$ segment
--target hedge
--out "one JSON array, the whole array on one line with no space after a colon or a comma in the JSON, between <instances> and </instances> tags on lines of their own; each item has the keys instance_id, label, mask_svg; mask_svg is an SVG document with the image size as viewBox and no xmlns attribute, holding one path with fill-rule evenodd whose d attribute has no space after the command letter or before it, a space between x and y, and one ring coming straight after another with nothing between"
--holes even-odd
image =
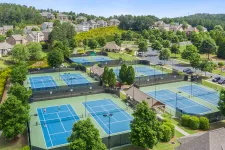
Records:
<instances>
[{"instance_id":1,"label":"hedge","mask_svg":"<svg viewBox=\"0 0 225 150\"><path fill-rule=\"evenodd\" d=\"M163 124L161 127L161 131L162 135L161 137L161 141L166 142L170 141L170 140L172 137L172 133L171 128L167 125Z\"/></svg>"},{"instance_id":2,"label":"hedge","mask_svg":"<svg viewBox=\"0 0 225 150\"><path fill-rule=\"evenodd\" d=\"M199 123L199 118L195 116L191 116L188 122L190 128L194 130L199 129L200 121Z\"/></svg>"},{"instance_id":3,"label":"hedge","mask_svg":"<svg viewBox=\"0 0 225 150\"><path fill-rule=\"evenodd\" d=\"M188 127L189 126L189 122L190 116L188 115L182 115L181 120L182 127L183 126Z\"/></svg>"},{"instance_id":4,"label":"hedge","mask_svg":"<svg viewBox=\"0 0 225 150\"><path fill-rule=\"evenodd\" d=\"M199 120L200 124L199 128L203 130L209 130L210 126L209 119L205 117L200 117Z\"/></svg>"},{"instance_id":5,"label":"hedge","mask_svg":"<svg viewBox=\"0 0 225 150\"><path fill-rule=\"evenodd\" d=\"M163 123L163 125L165 125L169 127L170 127L171 131L171 136L172 138L175 134L175 127L170 121L168 122L169 121Z\"/></svg>"},{"instance_id":6,"label":"hedge","mask_svg":"<svg viewBox=\"0 0 225 150\"><path fill-rule=\"evenodd\" d=\"M1 99L4 91L4 89L5 85L8 77L9 77L11 70L12 69L7 69L9 68L2 70L0 73L0 78L1 76L0 81L0 97Z\"/></svg>"}]
</instances>

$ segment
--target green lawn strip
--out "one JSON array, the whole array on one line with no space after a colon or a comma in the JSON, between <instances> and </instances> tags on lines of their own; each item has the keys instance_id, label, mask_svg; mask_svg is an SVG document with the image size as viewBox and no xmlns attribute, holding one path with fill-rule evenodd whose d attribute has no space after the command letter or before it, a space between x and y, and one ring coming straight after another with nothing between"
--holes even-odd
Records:
<instances>
[{"instance_id":1,"label":"green lawn strip","mask_svg":"<svg viewBox=\"0 0 225 150\"><path fill-rule=\"evenodd\" d=\"M202 85L206 86L213 89L217 90L221 91L219 90L225 89L225 87L222 86L216 83L211 82L206 80L202 80Z\"/></svg>"},{"instance_id":2,"label":"green lawn strip","mask_svg":"<svg viewBox=\"0 0 225 150\"><path fill-rule=\"evenodd\" d=\"M172 123L176 125L186 132L190 134L192 134L200 132L199 130L193 130L187 127L183 127L181 124L180 120L176 118L171 118L171 115L167 113L164 113L162 116L165 118L169 119Z\"/></svg>"},{"instance_id":3,"label":"green lawn strip","mask_svg":"<svg viewBox=\"0 0 225 150\"><path fill-rule=\"evenodd\" d=\"M168 68L164 66L163 67L161 66L157 66L156 64L155 68L158 70L162 70L160 71L167 73L172 73L172 69ZM154 67L153 66L153 68L154 68Z\"/></svg>"},{"instance_id":4,"label":"green lawn strip","mask_svg":"<svg viewBox=\"0 0 225 150\"><path fill-rule=\"evenodd\" d=\"M136 60L136 57L132 56L131 56L127 54L120 53L108 52L108 57L112 58L113 59L117 59L121 58L126 61L129 61Z\"/></svg>"},{"instance_id":5,"label":"green lawn strip","mask_svg":"<svg viewBox=\"0 0 225 150\"><path fill-rule=\"evenodd\" d=\"M225 72L222 72L221 69L216 69L212 71L212 73L220 75L225 76Z\"/></svg>"}]
</instances>

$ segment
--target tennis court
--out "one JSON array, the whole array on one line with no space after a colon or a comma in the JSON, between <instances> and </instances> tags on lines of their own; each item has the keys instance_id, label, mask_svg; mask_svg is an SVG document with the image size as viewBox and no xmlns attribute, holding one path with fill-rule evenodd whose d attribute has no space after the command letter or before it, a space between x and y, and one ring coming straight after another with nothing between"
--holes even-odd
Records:
<instances>
[{"instance_id":1,"label":"tennis court","mask_svg":"<svg viewBox=\"0 0 225 150\"><path fill-rule=\"evenodd\" d=\"M69 58L74 62L80 64L90 64L88 63L92 64L90 63L103 62L107 62L112 60L112 59L106 56L87 56L83 57L75 57Z\"/></svg>"},{"instance_id":2,"label":"tennis court","mask_svg":"<svg viewBox=\"0 0 225 150\"><path fill-rule=\"evenodd\" d=\"M37 111L39 119L40 122L37 124L40 124L42 128L43 135L45 140L46 146L48 148L64 144L67 144L67 138L71 135L72 129L74 123L80 120L80 118L73 109L71 105L68 104L66 105L52 106L44 108L38 108Z\"/></svg>"},{"instance_id":3,"label":"tennis court","mask_svg":"<svg viewBox=\"0 0 225 150\"><path fill-rule=\"evenodd\" d=\"M195 85L188 85L190 86L185 86L177 88L179 89L179 90L187 93L194 96L199 98L212 104L217 106L218 104L219 99L219 95L217 91L214 91L202 88L202 87Z\"/></svg>"},{"instance_id":4,"label":"tennis court","mask_svg":"<svg viewBox=\"0 0 225 150\"><path fill-rule=\"evenodd\" d=\"M65 82L68 86L82 85L86 85L90 83L89 81L79 74L64 73L66 74L61 74L60 76Z\"/></svg>"},{"instance_id":5,"label":"tennis court","mask_svg":"<svg viewBox=\"0 0 225 150\"><path fill-rule=\"evenodd\" d=\"M166 73L161 71L148 66L133 65L133 67L135 71L135 77L148 76L159 75L164 74ZM118 75L119 77L119 72L121 68L122 67L113 67L113 70L117 77Z\"/></svg>"},{"instance_id":6,"label":"tennis court","mask_svg":"<svg viewBox=\"0 0 225 150\"><path fill-rule=\"evenodd\" d=\"M165 104L173 108L174 109L178 108L180 110L184 113L193 114L198 115L196 114L201 114L208 113L212 110L208 108L193 101L185 97L175 93L169 90L159 90L157 91L147 92L147 94L155 98Z\"/></svg>"},{"instance_id":7,"label":"tennis court","mask_svg":"<svg viewBox=\"0 0 225 150\"><path fill-rule=\"evenodd\" d=\"M31 88L36 90L45 89L53 89L57 87L57 85L53 78L50 76L41 76L39 77L31 77L30 76L29 81L31 85Z\"/></svg>"},{"instance_id":8,"label":"tennis court","mask_svg":"<svg viewBox=\"0 0 225 150\"><path fill-rule=\"evenodd\" d=\"M125 111L126 110L121 108L117 105L110 99L103 99L105 100L100 100L85 102L83 104L90 114L96 121L104 130L107 134L109 133L111 134L128 131L130 130L130 122L134 119ZM104 117L105 114L108 114L106 115L112 114L112 116L110 118L110 124L109 121L109 117ZM110 132L109 130L110 127Z\"/></svg>"}]
</instances>

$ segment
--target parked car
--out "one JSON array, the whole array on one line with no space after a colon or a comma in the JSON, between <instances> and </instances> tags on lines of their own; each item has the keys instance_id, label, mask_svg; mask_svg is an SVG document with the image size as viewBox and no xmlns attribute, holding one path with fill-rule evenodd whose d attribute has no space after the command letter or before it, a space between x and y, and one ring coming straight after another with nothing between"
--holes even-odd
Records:
<instances>
[{"instance_id":1,"label":"parked car","mask_svg":"<svg viewBox=\"0 0 225 150\"><path fill-rule=\"evenodd\" d=\"M217 82L220 84L224 84L225 83L225 79L221 79Z\"/></svg>"},{"instance_id":2,"label":"parked car","mask_svg":"<svg viewBox=\"0 0 225 150\"><path fill-rule=\"evenodd\" d=\"M215 77L211 80L214 82L219 82L217 81L221 80L221 77Z\"/></svg>"},{"instance_id":3,"label":"parked car","mask_svg":"<svg viewBox=\"0 0 225 150\"><path fill-rule=\"evenodd\" d=\"M190 68L185 68L183 71L185 74L186 72L192 70Z\"/></svg>"},{"instance_id":4,"label":"parked car","mask_svg":"<svg viewBox=\"0 0 225 150\"><path fill-rule=\"evenodd\" d=\"M138 52L138 56L141 57L143 56L143 53L142 52Z\"/></svg>"},{"instance_id":5,"label":"parked car","mask_svg":"<svg viewBox=\"0 0 225 150\"><path fill-rule=\"evenodd\" d=\"M191 69L186 71L187 74L191 74L194 73Z\"/></svg>"},{"instance_id":6,"label":"parked car","mask_svg":"<svg viewBox=\"0 0 225 150\"><path fill-rule=\"evenodd\" d=\"M163 62L158 62L157 65L163 66Z\"/></svg>"}]
</instances>

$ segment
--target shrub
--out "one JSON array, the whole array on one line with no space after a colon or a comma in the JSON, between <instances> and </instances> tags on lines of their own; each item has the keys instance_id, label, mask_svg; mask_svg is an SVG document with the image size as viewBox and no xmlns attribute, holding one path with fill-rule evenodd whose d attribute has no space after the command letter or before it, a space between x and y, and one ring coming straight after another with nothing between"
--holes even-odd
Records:
<instances>
[{"instance_id":1,"label":"shrub","mask_svg":"<svg viewBox=\"0 0 225 150\"><path fill-rule=\"evenodd\" d=\"M181 120L182 127L183 126L187 126L185 127L189 126L189 122L188 124L190 117L189 115L182 115Z\"/></svg>"},{"instance_id":2,"label":"shrub","mask_svg":"<svg viewBox=\"0 0 225 150\"><path fill-rule=\"evenodd\" d=\"M170 127L164 124L161 126L161 135L160 139L161 137L161 141L166 142L170 141L170 140L172 137L172 132Z\"/></svg>"},{"instance_id":3,"label":"shrub","mask_svg":"<svg viewBox=\"0 0 225 150\"><path fill-rule=\"evenodd\" d=\"M4 90L4 87L6 83L8 77L9 77L11 70L9 69L5 69L2 71L0 71L0 98L1 100L2 96Z\"/></svg>"},{"instance_id":4,"label":"shrub","mask_svg":"<svg viewBox=\"0 0 225 150\"><path fill-rule=\"evenodd\" d=\"M199 124L200 126L199 119L199 118L195 116L191 116L188 122L190 128L194 130L199 129Z\"/></svg>"},{"instance_id":5,"label":"shrub","mask_svg":"<svg viewBox=\"0 0 225 150\"><path fill-rule=\"evenodd\" d=\"M25 146L20 150L30 150L30 147L29 146Z\"/></svg>"},{"instance_id":6,"label":"shrub","mask_svg":"<svg viewBox=\"0 0 225 150\"><path fill-rule=\"evenodd\" d=\"M203 130L208 130L210 126L208 118L204 117L200 117L199 120L200 124L199 128Z\"/></svg>"},{"instance_id":7,"label":"shrub","mask_svg":"<svg viewBox=\"0 0 225 150\"><path fill-rule=\"evenodd\" d=\"M170 127L171 131L171 136L172 138L175 134L175 126L169 121L167 121L162 124L165 125L169 127Z\"/></svg>"}]
</instances>

